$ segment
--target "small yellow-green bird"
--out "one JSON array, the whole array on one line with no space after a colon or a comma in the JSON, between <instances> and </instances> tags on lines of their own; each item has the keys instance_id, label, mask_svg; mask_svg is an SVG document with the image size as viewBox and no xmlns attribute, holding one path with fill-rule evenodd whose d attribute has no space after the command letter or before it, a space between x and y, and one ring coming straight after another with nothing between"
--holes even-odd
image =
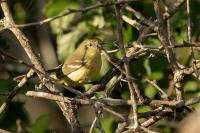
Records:
<instances>
[{"instance_id":1,"label":"small yellow-green bird","mask_svg":"<svg viewBox=\"0 0 200 133\"><path fill-rule=\"evenodd\" d=\"M101 58L101 53L99 49L98 50L98 45L101 45L102 43L103 42L97 39L89 39L84 41L83 41L70 57L66 59L62 67L62 74L57 76L60 80L61 78L64 83L64 84L72 86L77 86L81 84L85 83L95 76L96 74L100 72L101 67L102 63Z\"/></svg>"},{"instance_id":2,"label":"small yellow-green bird","mask_svg":"<svg viewBox=\"0 0 200 133\"><path fill-rule=\"evenodd\" d=\"M47 71L49 72L51 77L56 79L60 81L60 83L64 83L65 85L75 87L85 83L90 80L97 74L100 72L101 66L102 65L101 54L100 50L98 49L98 45L102 45L103 43L101 40L97 39L88 39L84 41L83 41L79 46L72 54L69 58L67 58L61 68L61 65L56 68ZM25 75L14 78L16 81L20 81L24 76Z\"/></svg>"}]
</instances>

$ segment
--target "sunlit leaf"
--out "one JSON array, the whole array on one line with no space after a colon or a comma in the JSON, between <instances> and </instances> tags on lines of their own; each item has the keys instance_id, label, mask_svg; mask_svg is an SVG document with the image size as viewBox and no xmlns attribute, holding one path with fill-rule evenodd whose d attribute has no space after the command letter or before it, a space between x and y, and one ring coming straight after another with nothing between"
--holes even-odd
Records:
<instances>
[{"instance_id":1,"label":"sunlit leaf","mask_svg":"<svg viewBox=\"0 0 200 133\"><path fill-rule=\"evenodd\" d=\"M48 0L48 3L45 5L44 12L48 17L57 15L62 12L65 11L67 11L68 8L77 8L77 3L72 0L65 1L61 0Z\"/></svg>"},{"instance_id":2,"label":"sunlit leaf","mask_svg":"<svg viewBox=\"0 0 200 133\"><path fill-rule=\"evenodd\" d=\"M75 50L76 46L77 43L88 30L88 29L87 25L83 22L84 23L81 23L72 31L66 34L62 34L57 37L58 48L57 49L58 56L61 61L65 61L63 60L65 59Z\"/></svg>"},{"instance_id":3,"label":"sunlit leaf","mask_svg":"<svg viewBox=\"0 0 200 133\"><path fill-rule=\"evenodd\" d=\"M149 85L147 85L147 87L145 89L145 95L150 98L154 98L157 92L155 88L153 86Z\"/></svg>"},{"instance_id":4,"label":"sunlit leaf","mask_svg":"<svg viewBox=\"0 0 200 133\"><path fill-rule=\"evenodd\" d=\"M139 107L138 108L138 112L140 113L150 111L152 109L148 106L141 106Z\"/></svg>"},{"instance_id":5,"label":"sunlit leaf","mask_svg":"<svg viewBox=\"0 0 200 133\"><path fill-rule=\"evenodd\" d=\"M184 86L184 90L187 91L193 91L197 90L198 87L198 83L194 81L190 81L186 82L186 84Z\"/></svg>"},{"instance_id":6,"label":"sunlit leaf","mask_svg":"<svg viewBox=\"0 0 200 133\"><path fill-rule=\"evenodd\" d=\"M152 72L152 73L149 77L154 80L158 80L162 79L164 75L163 76L163 72Z\"/></svg>"}]
</instances>

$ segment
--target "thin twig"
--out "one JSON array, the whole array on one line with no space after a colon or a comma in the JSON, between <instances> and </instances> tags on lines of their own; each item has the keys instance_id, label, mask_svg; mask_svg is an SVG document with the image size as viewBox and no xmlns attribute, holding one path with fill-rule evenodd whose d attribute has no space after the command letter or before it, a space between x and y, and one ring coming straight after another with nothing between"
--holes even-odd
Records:
<instances>
[{"instance_id":1,"label":"thin twig","mask_svg":"<svg viewBox=\"0 0 200 133\"><path fill-rule=\"evenodd\" d=\"M98 128L101 133L105 133L105 131L103 127L102 126L100 119L100 117L102 113L102 108L100 103L99 105L98 101L96 104L95 102L95 108L94 106L95 112L95 118L91 127L89 133L93 133L92 132L95 127Z\"/></svg>"},{"instance_id":2,"label":"thin twig","mask_svg":"<svg viewBox=\"0 0 200 133\"><path fill-rule=\"evenodd\" d=\"M0 3L4 16L3 23L5 28L7 28L12 32L19 42L19 43L25 51L29 58L31 62L37 70L39 70L41 73L38 72L36 72L39 78L43 84L47 87L49 91L54 92L56 91L56 89L53 83L49 81L44 75L46 75L48 75L47 74L42 64L39 59L35 53L32 49L30 45L30 43L28 39L19 28L9 28L11 27L15 27L16 25L13 19L10 11L8 7L7 0L5 0ZM61 102L57 102L58 105L63 112L63 114L68 122L70 123L71 127L73 133L82 133L79 122L78 121L75 113L76 113L76 110L74 110L71 108L70 108L71 106L64 104L66 103ZM73 110L74 112L70 112ZM43 75L44 74L40 74L43 73L45 74ZM73 121L70 121L71 120Z\"/></svg>"},{"instance_id":3,"label":"thin twig","mask_svg":"<svg viewBox=\"0 0 200 133\"><path fill-rule=\"evenodd\" d=\"M147 133L158 133L160 132L153 131L149 129L142 126L141 125L141 129Z\"/></svg>"},{"instance_id":4,"label":"thin twig","mask_svg":"<svg viewBox=\"0 0 200 133\"><path fill-rule=\"evenodd\" d=\"M71 98L57 95L45 92L28 91L27 91L26 95L29 96L43 98L55 101L66 102L74 102L79 105L92 105L96 103L96 102L107 105L112 106L118 106L129 105L130 103L131 102L120 99L103 98L99 99L91 99L83 98L85 99L81 98Z\"/></svg>"},{"instance_id":5,"label":"thin twig","mask_svg":"<svg viewBox=\"0 0 200 133\"><path fill-rule=\"evenodd\" d=\"M169 63L170 63L172 70L174 74L174 80L177 100L182 100L183 98L183 94L182 85L180 81L183 79L183 74L182 76L179 69L178 60L177 62L175 54L172 48L166 48L169 46L173 46L171 39L169 36L169 33L166 21L164 18L163 13L161 9L161 7L160 0L154 0L154 8L158 21L158 35L160 40L165 48L167 58Z\"/></svg>"},{"instance_id":6,"label":"thin twig","mask_svg":"<svg viewBox=\"0 0 200 133\"><path fill-rule=\"evenodd\" d=\"M155 81L152 81L146 78L145 77L145 81L152 85L158 90L161 95L161 96L163 99L167 99L168 97L168 95L157 85Z\"/></svg>"},{"instance_id":7,"label":"thin twig","mask_svg":"<svg viewBox=\"0 0 200 133\"><path fill-rule=\"evenodd\" d=\"M21 89L22 86L26 84L28 80L26 80L34 74L34 73L33 69L30 69L27 73L26 75L17 85L11 92L5 102L3 102L0 108L0 114L6 109L14 97L18 94Z\"/></svg>"},{"instance_id":8,"label":"thin twig","mask_svg":"<svg viewBox=\"0 0 200 133\"><path fill-rule=\"evenodd\" d=\"M137 30L142 31L140 30L144 29L144 26L139 23L135 20L130 19L130 18L125 15L122 15L122 17L123 21L127 22L129 24L137 29Z\"/></svg>"},{"instance_id":9,"label":"thin twig","mask_svg":"<svg viewBox=\"0 0 200 133\"><path fill-rule=\"evenodd\" d=\"M12 133L3 129L0 129L0 133Z\"/></svg>"},{"instance_id":10,"label":"thin twig","mask_svg":"<svg viewBox=\"0 0 200 133\"><path fill-rule=\"evenodd\" d=\"M108 112L113 115L122 120L123 121L127 121L129 119L125 117L121 114L105 106L102 106L104 111Z\"/></svg>"},{"instance_id":11,"label":"thin twig","mask_svg":"<svg viewBox=\"0 0 200 133\"><path fill-rule=\"evenodd\" d=\"M129 69L128 64L128 62L124 46L123 36L122 25L122 20L121 11L119 6L115 5L115 11L117 19L117 34L118 32L117 36L120 50L122 54L123 58L125 73L126 79L128 80L128 84L130 93L131 104L133 113L134 120L134 124L133 128L135 131L138 130L139 126L137 110L137 105L136 98L134 90L135 92L135 90L133 86L133 80L131 78Z\"/></svg>"},{"instance_id":12,"label":"thin twig","mask_svg":"<svg viewBox=\"0 0 200 133\"><path fill-rule=\"evenodd\" d=\"M133 0L126 0L126 1L111 2L109 3L105 2L107 3L100 3L92 5L91 6L80 9L68 9L64 12L56 16L45 19L35 22L27 23L27 24L11 25L7 27L1 28L0 31L3 30L9 29L12 28L23 28L33 26L40 26L42 25L50 22L63 17L71 14L80 12L84 13L89 11L92 10L102 7L117 5L124 4L131 2L133 2ZM134 1L138 1L136 0L134 0Z\"/></svg>"},{"instance_id":13,"label":"thin twig","mask_svg":"<svg viewBox=\"0 0 200 133\"><path fill-rule=\"evenodd\" d=\"M77 90L76 90L73 88L69 86L67 86L63 84L61 84L58 80L51 77L49 75L42 72L36 68L34 67L36 66L27 63L22 60L18 59L15 57L11 55L0 49L0 54L7 57L20 64L26 65L25 66L30 68L31 69L35 71L30 75L29 73L29 76L26 76L25 74L24 78L26 78L26 81L33 76L34 72L38 73L42 75L47 79L52 82L60 86L73 93L77 95L85 97L84 96L84 94ZM22 87L22 85L19 86Z\"/></svg>"},{"instance_id":14,"label":"thin twig","mask_svg":"<svg viewBox=\"0 0 200 133\"><path fill-rule=\"evenodd\" d=\"M187 10L187 39L189 43L192 43L192 24L191 20L190 5L190 0L186 0ZM192 59L192 65L195 71L196 77L199 77L199 73L197 69L195 56L194 53L194 49L192 46L190 49L190 55Z\"/></svg>"},{"instance_id":15,"label":"thin twig","mask_svg":"<svg viewBox=\"0 0 200 133\"><path fill-rule=\"evenodd\" d=\"M135 15L135 17L138 17L136 18L142 21L142 23L143 23L147 25L151 25L153 23L151 21L147 19L139 12L135 10L131 7L127 5L126 4L125 9Z\"/></svg>"}]
</instances>

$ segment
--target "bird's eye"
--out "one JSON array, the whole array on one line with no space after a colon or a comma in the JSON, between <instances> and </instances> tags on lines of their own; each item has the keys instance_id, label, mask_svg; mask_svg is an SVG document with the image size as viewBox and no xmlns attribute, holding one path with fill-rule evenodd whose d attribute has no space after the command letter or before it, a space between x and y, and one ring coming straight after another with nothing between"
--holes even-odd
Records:
<instances>
[{"instance_id":1,"label":"bird's eye","mask_svg":"<svg viewBox=\"0 0 200 133\"><path fill-rule=\"evenodd\" d=\"M90 43L87 45L90 47L92 47L92 44Z\"/></svg>"}]
</instances>

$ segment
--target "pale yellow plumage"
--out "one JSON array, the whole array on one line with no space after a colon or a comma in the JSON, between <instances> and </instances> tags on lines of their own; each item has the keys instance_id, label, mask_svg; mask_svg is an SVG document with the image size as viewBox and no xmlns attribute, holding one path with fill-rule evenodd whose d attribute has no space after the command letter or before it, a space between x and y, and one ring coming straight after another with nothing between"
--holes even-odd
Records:
<instances>
[{"instance_id":1,"label":"pale yellow plumage","mask_svg":"<svg viewBox=\"0 0 200 133\"><path fill-rule=\"evenodd\" d=\"M77 83L78 84L82 84L86 82L92 78L95 74L99 73L99 72L101 68L102 61L101 60L101 55L97 45L101 44L102 43L100 40L96 39L89 39L84 41L83 41L70 57L67 59L65 61L62 67L62 72L65 76L64 77L65 84L71 84L69 80L73 80L71 81L74 82L72 86Z\"/></svg>"}]
</instances>

